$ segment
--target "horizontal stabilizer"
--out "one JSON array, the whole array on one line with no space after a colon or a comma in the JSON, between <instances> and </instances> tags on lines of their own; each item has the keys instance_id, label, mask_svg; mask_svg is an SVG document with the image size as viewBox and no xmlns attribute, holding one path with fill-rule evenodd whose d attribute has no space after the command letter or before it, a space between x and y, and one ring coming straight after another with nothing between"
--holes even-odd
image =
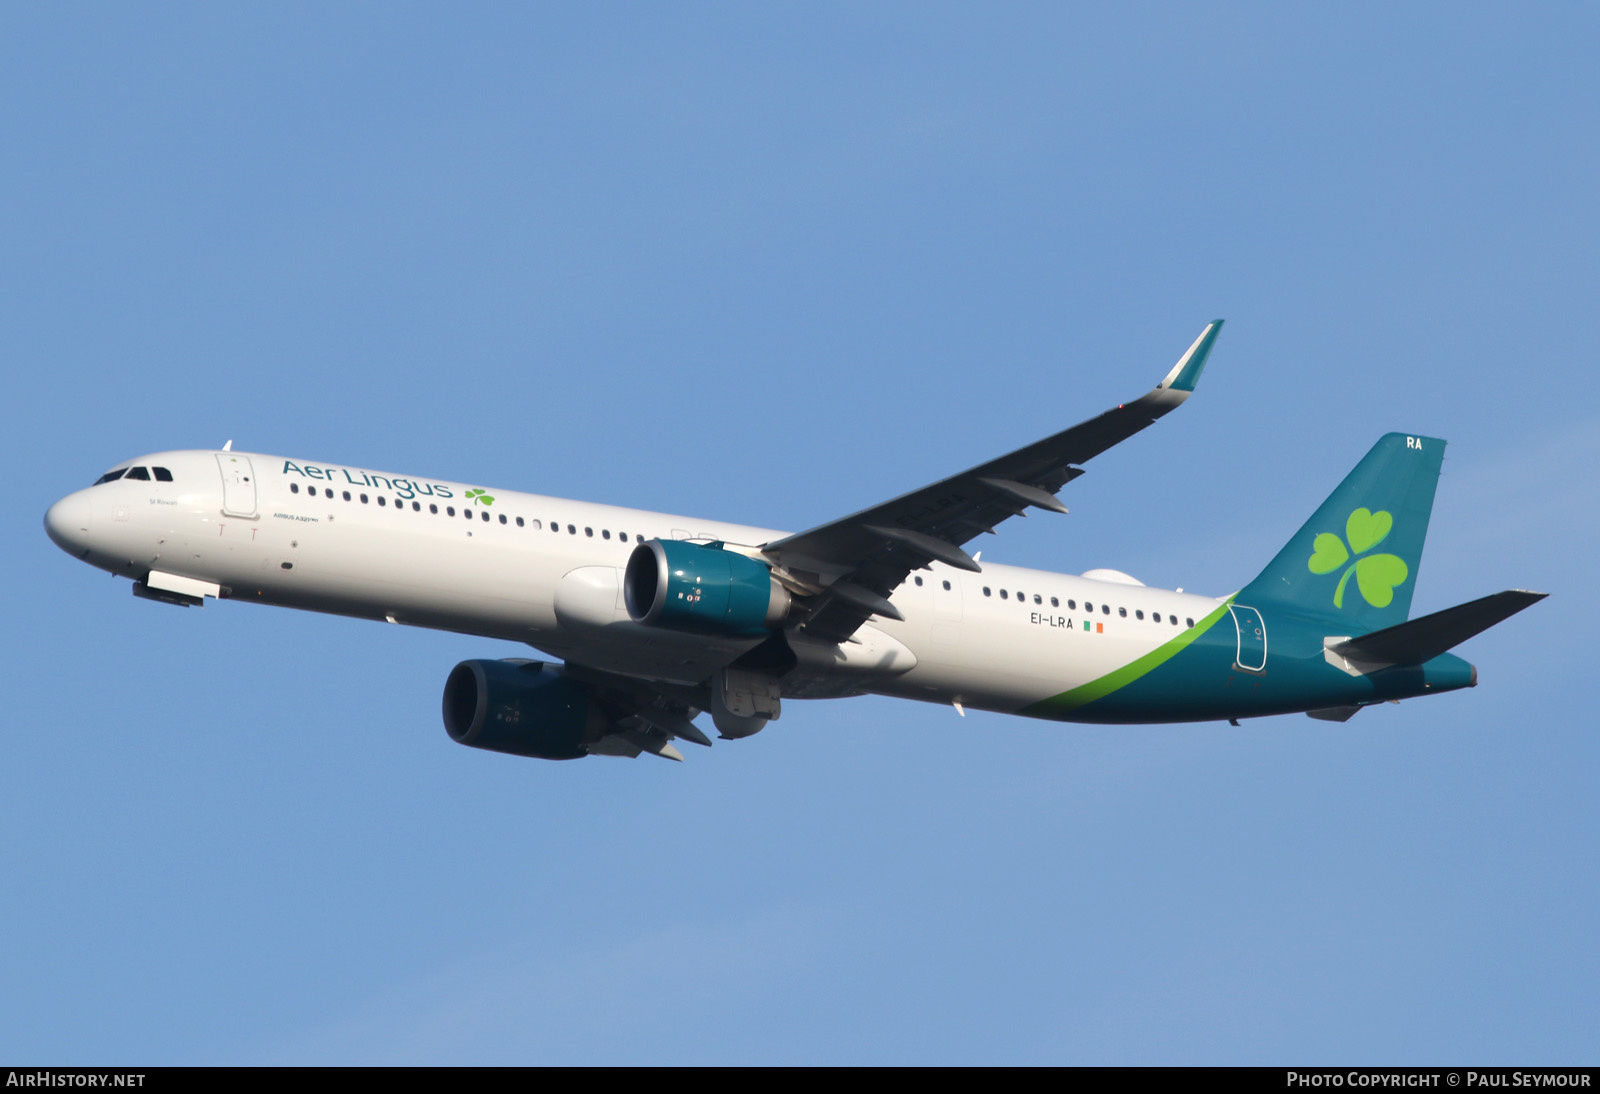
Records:
<instances>
[{"instance_id":1,"label":"horizontal stabilizer","mask_svg":"<svg viewBox=\"0 0 1600 1094\"><path fill-rule=\"evenodd\" d=\"M1345 640L1332 648L1333 652L1356 661L1386 664L1422 664L1544 598L1549 594L1519 590L1508 590L1361 636Z\"/></svg>"}]
</instances>

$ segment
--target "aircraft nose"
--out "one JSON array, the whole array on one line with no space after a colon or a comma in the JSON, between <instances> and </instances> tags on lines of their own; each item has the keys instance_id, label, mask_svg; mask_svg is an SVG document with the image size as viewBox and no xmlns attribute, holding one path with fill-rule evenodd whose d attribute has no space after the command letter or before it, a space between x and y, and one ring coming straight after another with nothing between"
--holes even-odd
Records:
<instances>
[{"instance_id":1,"label":"aircraft nose","mask_svg":"<svg viewBox=\"0 0 1600 1094\"><path fill-rule=\"evenodd\" d=\"M78 558L88 550L88 539L91 528L91 502L81 491L62 498L50 507L45 515L44 522L47 533L57 546Z\"/></svg>"}]
</instances>

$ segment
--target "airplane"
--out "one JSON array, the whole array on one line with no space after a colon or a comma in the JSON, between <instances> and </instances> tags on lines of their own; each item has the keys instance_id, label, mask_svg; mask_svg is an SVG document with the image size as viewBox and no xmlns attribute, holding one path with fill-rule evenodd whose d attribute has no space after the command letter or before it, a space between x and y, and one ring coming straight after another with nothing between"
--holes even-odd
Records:
<instances>
[{"instance_id":1,"label":"airplane","mask_svg":"<svg viewBox=\"0 0 1600 1094\"><path fill-rule=\"evenodd\" d=\"M556 761L594 755L683 757L673 741L712 744L694 719L707 710L722 739L749 738L781 715L782 701L877 694L1056 721L1128 724L1240 719L1299 712L1343 722L1366 706L1476 686L1476 667L1447 651L1547 595L1511 589L1415 619L1408 616L1446 442L1394 432L1378 441L1253 581L1223 598L1156 589L1113 569L1067 575L983 562L964 545L1029 509L1066 513L1058 494L1092 458L1137 433L1189 399L1223 324L1212 321L1159 383L1145 395L1024 448L864 510L796 534L233 449L165 451L121 463L47 510L48 536L72 557L133 581L134 595L170 605L200 606L207 597L276 605L520 642L554 659L464 660L447 675L441 708L448 736L471 747Z\"/></svg>"}]
</instances>

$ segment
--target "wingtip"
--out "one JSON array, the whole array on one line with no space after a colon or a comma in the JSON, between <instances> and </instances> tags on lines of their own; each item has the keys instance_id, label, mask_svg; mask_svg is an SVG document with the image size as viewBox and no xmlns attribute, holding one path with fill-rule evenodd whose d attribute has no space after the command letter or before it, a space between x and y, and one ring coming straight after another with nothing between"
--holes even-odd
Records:
<instances>
[{"instance_id":1,"label":"wingtip","mask_svg":"<svg viewBox=\"0 0 1600 1094\"><path fill-rule=\"evenodd\" d=\"M1203 370L1216 339L1224 323L1223 319L1214 319L1203 330L1199 336L1157 388L1187 393L1192 392Z\"/></svg>"}]
</instances>

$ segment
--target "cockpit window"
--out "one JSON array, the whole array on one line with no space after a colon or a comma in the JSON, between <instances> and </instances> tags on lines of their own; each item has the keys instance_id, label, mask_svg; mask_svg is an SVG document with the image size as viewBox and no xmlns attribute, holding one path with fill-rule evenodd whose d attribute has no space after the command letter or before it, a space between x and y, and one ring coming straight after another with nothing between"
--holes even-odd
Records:
<instances>
[{"instance_id":1,"label":"cockpit window","mask_svg":"<svg viewBox=\"0 0 1600 1094\"><path fill-rule=\"evenodd\" d=\"M160 466L151 468L156 481L167 482L173 481L173 476L169 469Z\"/></svg>"},{"instance_id":2,"label":"cockpit window","mask_svg":"<svg viewBox=\"0 0 1600 1094\"><path fill-rule=\"evenodd\" d=\"M128 470L126 477L129 480L150 481L150 476L148 468L142 467L134 467Z\"/></svg>"},{"instance_id":3,"label":"cockpit window","mask_svg":"<svg viewBox=\"0 0 1600 1094\"><path fill-rule=\"evenodd\" d=\"M128 468L120 468L103 474L93 485L98 485L118 480L126 474Z\"/></svg>"}]
</instances>

